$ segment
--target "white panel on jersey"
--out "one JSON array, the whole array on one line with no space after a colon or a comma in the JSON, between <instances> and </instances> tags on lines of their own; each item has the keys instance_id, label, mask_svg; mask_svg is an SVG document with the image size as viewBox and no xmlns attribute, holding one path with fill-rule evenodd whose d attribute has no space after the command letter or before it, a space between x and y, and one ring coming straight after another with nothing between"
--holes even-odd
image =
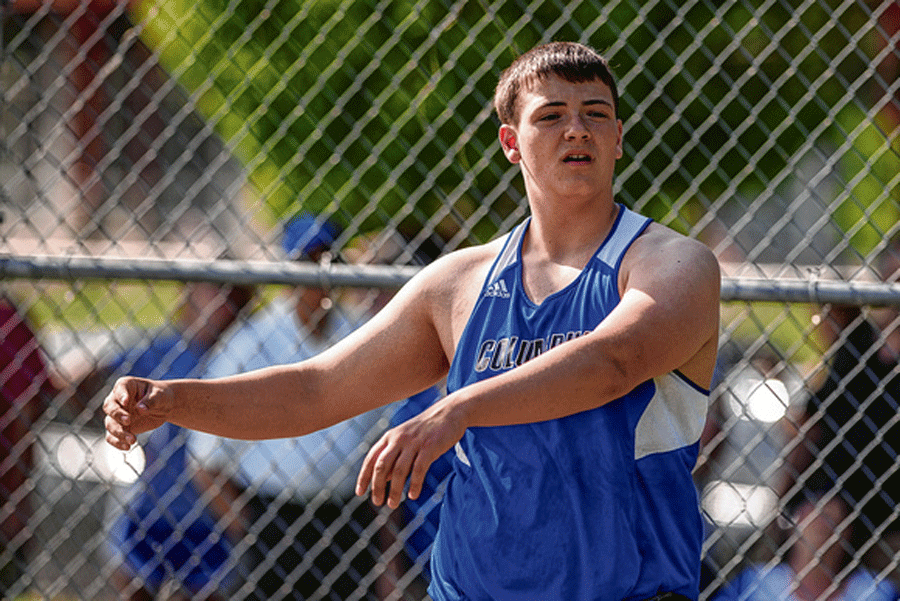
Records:
<instances>
[{"instance_id":1,"label":"white panel on jersey","mask_svg":"<svg viewBox=\"0 0 900 601\"><path fill-rule=\"evenodd\" d=\"M707 412L708 397L675 374L667 374L654 380L656 390L654 395L637 424L635 435L635 460L654 453L671 451L693 444L699 440L704 426Z\"/></svg>"}]
</instances>

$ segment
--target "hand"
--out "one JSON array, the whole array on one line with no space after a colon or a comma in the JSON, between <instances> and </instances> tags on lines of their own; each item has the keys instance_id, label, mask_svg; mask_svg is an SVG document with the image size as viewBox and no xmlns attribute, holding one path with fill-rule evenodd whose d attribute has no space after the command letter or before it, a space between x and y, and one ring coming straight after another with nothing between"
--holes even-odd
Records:
<instances>
[{"instance_id":1,"label":"hand","mask_svg":"<svg viewBox=\"0 0 900 601\"><path fill-rule=\"evenodd\" d=\"M131 377L123 377L118 380L104 401L103 409L106 414L105 422L107 443L121 450L128 450L136 441L136 434L157 428L166 422L173 405L173 394L170 388L163 382Z\"/></svg>"},{"instance_id":2,"label":"hand","mask_svg":"<svg viewBox=\"0 0 900 601\"><path fill-rule=\"evenodd\" d=\"M379 506L384 503L388 485L390 481L390 493L386 500L390 507L396 509L400 503L407 478L409 479L409 497L416 500L421 492L428 469L432 463L461 439L465 431L465 424L456 411L444 399L417 416L386 432L372 448L365 458L357 481L356 494L362 496L372 484L372 503Z\"/></svg>"}]
</instances>

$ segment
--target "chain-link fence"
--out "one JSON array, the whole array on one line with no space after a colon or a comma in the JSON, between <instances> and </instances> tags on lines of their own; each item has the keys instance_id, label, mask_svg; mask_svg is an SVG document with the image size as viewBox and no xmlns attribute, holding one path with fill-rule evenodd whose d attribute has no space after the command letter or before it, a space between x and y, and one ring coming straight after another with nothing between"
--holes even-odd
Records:
<instances>
[{"instance_id":1,"label":"chain-link fence","mask_svg":"<svg viewBox=\"0 0 900 601\"><path fill-rule=\"evenodd\" d=\"M263 444L236 443L165 427L125 456L103 443L99 404L117 374L216 375L307 356L353 330L422 264L445 252L490 239L525 216L524 186L499 149L490 100L497 75L517 54L544 40L585 41L609 56L619 81L626 145L615 188L621 202L710 245L724 270L720 367L696 478L707 525L702 599L752 566L771 575L784 565L791 588L825 575L821 599L845 584L897 578L900 431L897 251L890 243L900 228L900 3L865 0L586 2L541 1L215 0L3 0L0 53L0 273L3 296L0 437L0 588L5 598L100 599L158 589L160 597L277 599L296 589L302 598L421 599L443 472L436 470L427 500L398 512L376 511L347 488L363 455L380 432L434 400L427 394L307 438ZM812 525L828 518L829 537L814 541ZM830 514L834 500L847 500L848 514Z\"/></svg>"}]
</instances>

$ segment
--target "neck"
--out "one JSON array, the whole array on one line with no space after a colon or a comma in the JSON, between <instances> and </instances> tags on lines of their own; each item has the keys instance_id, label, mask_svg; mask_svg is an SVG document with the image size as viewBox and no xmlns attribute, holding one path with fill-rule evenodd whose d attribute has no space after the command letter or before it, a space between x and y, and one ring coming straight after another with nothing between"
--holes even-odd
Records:
<instances>
[{"instance_id":1,"label":"neck","mask_svg":"<svg viewBox=\"0 0 900 601\"><path fill-rule=\"evenodd\" d=\"M576 220L548 225L539 219L533 219L522 245L522 275L524 288L532 301L539 304L548 296L565 287L577 278L608 234L614 222L617 209L614 205L613 210L580 222Z\"/></svg>"},{"instance_id":2,"label":"neck","mask_svg":"<svg viewBox=\"0 0 900 601\"><path fill-rule=\"evenodd\" d=\"M593 254L609 233L618 214L619 208L615 203L611 203L599 211L595 208L589 211L565 213L559 211L542 213L534 211L526 242L528 250L553 262L580 265L582 259Z\"/></svg>"},{"instance_id":3,"label":"neck","mask_svg":"<svg viewBox=\"0 0 900 601\"><path fill-rule=\"evenodd\" d=\"M801 599L805 601L824 601L830 599L840 598L843 583L839 583L835 586L836 580L824 570L820 568L814 568L804 576L798 579L798 587L795 594ZM829 590L832 591L827 595L824 593Z\"/></svg>"},{"instance_id":4,"label":"neck","mask_svg":"<svg viewBox=\"0 0 900 601\"><path fill-rule=\"evenodd\" d=\"M844 581L837 579L841 567L830 564L826 557L816 558L811 554L799 553L791 558L790 565L796 576L797 587L796 596L805 601L812 601L839 598ZM825 591L834 588L830 594L823 596Z\"/></svg>"}]
</instances>

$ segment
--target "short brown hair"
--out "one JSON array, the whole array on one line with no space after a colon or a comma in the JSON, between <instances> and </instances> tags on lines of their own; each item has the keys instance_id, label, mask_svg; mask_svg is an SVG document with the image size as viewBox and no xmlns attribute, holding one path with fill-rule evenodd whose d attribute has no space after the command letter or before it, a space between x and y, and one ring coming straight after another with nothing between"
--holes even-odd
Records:
<instances>
[{"instance_id":1,"label":"short brown hair","mask_svg":"<svg viewBox=\"0 0 900 601\"><path fill-rule=\"evenodd\" d=\"M554 75L573 83L579 83L600 80L609 87L612 93L615 112L618 116L618 93L615 82L607 60L596 51L582 44L571 42L553 42L536 47L517 58L501 75L495 90L494 107L502 124L513 124L519 118L519 97L525 86L534 79L545 79Z\"/></svg>"}]
</instances>

